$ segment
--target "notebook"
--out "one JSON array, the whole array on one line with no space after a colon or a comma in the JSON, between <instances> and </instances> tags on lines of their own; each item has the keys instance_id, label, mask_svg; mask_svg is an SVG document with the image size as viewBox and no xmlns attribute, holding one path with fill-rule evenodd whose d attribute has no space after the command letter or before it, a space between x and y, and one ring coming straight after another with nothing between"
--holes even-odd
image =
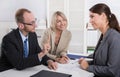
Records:
<instances>
[{"instance_id":1,"label":"notebook","mask_svg":"<svg viewBox=\"0 0 120 77\"><path fill-rule=\"evenodd\" d=\"M44 70L43 70L29 77L72 77L72 75L63 73L56 72Z\"/></svg>"}]
</instances>

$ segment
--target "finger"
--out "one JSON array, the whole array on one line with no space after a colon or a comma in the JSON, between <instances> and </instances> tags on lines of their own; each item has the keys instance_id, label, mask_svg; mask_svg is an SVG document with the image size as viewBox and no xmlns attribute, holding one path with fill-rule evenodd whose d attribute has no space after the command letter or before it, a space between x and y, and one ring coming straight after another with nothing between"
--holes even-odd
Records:
<instances>
[{"instance_id":1,"label":"finger","mask_svg":"<svg viewBox=\"0 0 120 77\"><path fill-rule=\"evenodd\" d=\"M69 60L69 57L67 56L62 56L64 57Z\"/></svg>"},{"instance_id":2,"label":"finger","mask_svg":"<svg viewBox=\"0 0 120 77\"><path fill-rule=\"evenodd\" d=\"M49 65L48 68L51 69L53 68Z\"/></svg>"},{"instance_id":3,"label":"finger","mask_svg":"<svg viewBox=\"0 0 120 77\"><path fill-rule=\"evenodd\" d=\"M81 60L85 58L81 57L80 60L81 58Z\"/></svg>"},{"instance_id":4,"label":"finger","mask_svg":"<svg viewBox=\"0 0 120 77\"><path fill-rule=\"evenodd\" d=\"M49 45L47 48L47 51L51 50L50 49Z\"/></svg>"},{"instance_id":5,"label":"finger","mask_svg":"<svg viewBox=\"0 0 120 77\"><path fill-rule=\"evenodd\" d=\"M46 43L46 50L49 51L50 49L51 48L49 43Z\"/></svg>"},{"instance_id":6,"label":"finger","mask_svg":"<svg viewBox=\"0 0 120 77\"><path fill-rule=\"evenodd\" d=\"M65 63L67 63L69 60L66 58L64 58Z\"/></svg>"},{"instance_id":7,"label":"finger","mask_svg":"<svg viewBox=\"0 0 120 77\"><path fill-rule=\"evenodd\" d=\"M62 58L60 58L59 63L65 64L65 60Z\"/></svg>"},{"instance_id":8,"label":"finger","mask_svg":"<svg viewBox=\"0 0 120 77\"><path fill-rule=\"evenodd\" d=\"M81 63L84 59L85 58L80 58L79 60L79 64L81 64Z\"/></svg>"},{"instance_id":9,"label":"finger","mask_svg":"<svg viewBox=\"0 0 120 77\"><path fill-rule=\"evenodd\" d=\"M55 63L54 62L51 66L53 70L56 70L57 68L57 64Z\"/></svg>"},{"instance_id":10,"label":"finger","mask_svg":"<svg viewBox=\"0 0 120 77\"><path fill-rule=\"evenodd\" d=\"M61 58L60 62L63 64L67 63L69 61L67 59L63 58Z\"/></svg>"},{"instance_id":11,"label":"finger","mask_svg":"<svg viewBox=\"0 0 120 77\"><path fill-rule=\"evenodd\" d=\"M63 57L66 62L70 62L68 61L70 60L68 56L63 56Z\"/></svg>"},{"instance_id":12,"label":"finger","mask_svg":"<svg viewBox=\"0 0 120 77\"><path fill-rule=\"evenodd\" d=\"M50 35L49 33L47 43L50 43Z\"/></svg>"},{"instance_id":13,"label":"finger","mask_svg":"<svg viewBox=\"0 0 120 77\"><path fill-rule=\"evenodd\" d=\"M54 65L54 70L58 69L57 68L57 65Z\"/></svg>"},{"instance_id":14,"label":"finger","mask_svg":"<svg viewBox=\"0 0 120 77\"><path fill-rule=\"evenodd\" d=\"M58 68L58 64L59 63L55 62L56 67Z\"/></svg>"},{"instance_id":15,"label":"finger","mask_svg":"<svg viewBox=\"0 0 120 77\"><path fill-rule=\"evenodd\" d=\"M70 59L66 56L62 56L62 59L67 63Z\"/></svg>"}]
</instances>

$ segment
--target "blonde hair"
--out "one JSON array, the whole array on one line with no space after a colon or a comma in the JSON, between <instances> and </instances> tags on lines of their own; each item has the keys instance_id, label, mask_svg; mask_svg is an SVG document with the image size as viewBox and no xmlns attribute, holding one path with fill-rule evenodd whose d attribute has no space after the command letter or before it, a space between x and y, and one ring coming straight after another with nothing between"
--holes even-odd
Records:
<instances>
[{"instance_id":1,"label":"blonde hair","mask_svg":"<svg viewBox=\"0 0 120 77\"><path fill-rule=\"evenodd\" d=\"M54 31L56 31L56 25L57 21L56 23L57 17L58 16L59 16L63 18L65 20L66 20L67 23L67 19L65 15L65 14L60 11L56 11L53 15L51 21L51 23L50 28ZM67 24L66 25L67 27Z\"/></svg>"}]
</instances>

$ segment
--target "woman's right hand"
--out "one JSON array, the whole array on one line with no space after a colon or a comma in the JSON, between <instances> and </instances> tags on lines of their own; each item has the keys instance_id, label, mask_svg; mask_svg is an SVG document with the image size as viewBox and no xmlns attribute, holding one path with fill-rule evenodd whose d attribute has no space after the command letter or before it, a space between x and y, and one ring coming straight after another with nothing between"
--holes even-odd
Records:
<instances>
[{"instance_id":1,"label":"woman's right hand","mask_svg":"<svg viewBox=\"0 0 120 77\"><path fill-rule=\"evenodd\" d=\"M85 70L89 67L89 65L87 61L83 58L80 58L79 61L80 67Z\"/></svg>"},{"instance_id":2,"label":"woman's right hand","mask_svg":"<svg viewBox=\"0 0 120 77\"><path fill-rule=\"evenodd\" d=\"M65 64L69 62L69 58L66 56L62 56L61 58L57 58L54 60L62 64Z\"/></svg>"}]
</instances>

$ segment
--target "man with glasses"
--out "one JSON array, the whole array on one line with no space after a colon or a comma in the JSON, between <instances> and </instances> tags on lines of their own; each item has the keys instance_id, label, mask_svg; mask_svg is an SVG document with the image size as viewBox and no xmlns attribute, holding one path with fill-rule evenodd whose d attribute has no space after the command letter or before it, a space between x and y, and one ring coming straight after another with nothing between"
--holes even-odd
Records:
<instances>
[{"instance_id":1,"label":"man with glasses","mask_svg":"<svg viewBox=\"0 0 120 77\"><path fill-rule=\"evenodd\" d=\"M57 63L56 63L49 59L46 55L48 52L50 48L49 44L46 43L41 51L41 47L40 49L37 39L37 37L35 31L36 24L36 20L34 16L31 11L30 11L27 9L22 8L17 11L15 16L16 22L18 26L18 28L12 31L3 37L2 44L2 53L0 61L0 71L3 71L8 69L15 68L19 70L26 69L24 68L30 67L41 64L49 65L47 66L51 69L55 69L53 70L57 69Z\"/></svg>"}]
</instances>

